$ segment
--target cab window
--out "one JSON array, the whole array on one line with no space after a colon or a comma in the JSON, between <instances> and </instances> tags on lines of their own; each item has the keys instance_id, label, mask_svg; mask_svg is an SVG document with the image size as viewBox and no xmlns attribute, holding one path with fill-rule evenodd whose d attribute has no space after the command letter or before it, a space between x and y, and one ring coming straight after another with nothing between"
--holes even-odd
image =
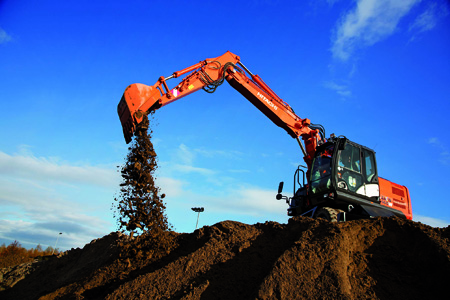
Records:
<instances>
[{"instance_id":1,"label":"cab window","mask_svg":"<svg viewBox=\"0 0 450 300\"><path fill-rule=\"evenodd\" d=\"M373 179L375 174L376 174L375 166L374 153L366 150L363 150L365 163L365 172L366 178L368 183L372 182L372 178Z\"/></svg>"},{"instance_id":2,"label":"cab window","mask_svg":"<svg viewBox=\"0 0 450 300\"><path fill-rule=\"evenodd\" d=\"M331 169L332 161L333 147L330 147L316 154L314 159L313 164L311 175L311 184L312 192L315 193L327 190L331 185Z\"/></svg>"},{"instance_id":3,"label":"cab window","mask_svg":"<svg viewBox=\"0 0 450 300\"><path fill-rule=\"evenodd\" d=\"M337 171L337 187L361 194L365 194L364 187L364 182L361 165L361 151L360 147L354 146L348 143L347 143L344 150L341 150L339 155Z\"/></svg>"},{"instance_id":4,"label":"cab window","mask_svg":"<svg viewBox=\"0 0 450 300\"><path fill-rule=\"evenodd\" d=\"M342 167L346 168L355 172L361 172L360 153L360 149L351 145L347 144L344 151L343 149L341 152L339 162L339 166Z\"/></svg>"}]
</instances>

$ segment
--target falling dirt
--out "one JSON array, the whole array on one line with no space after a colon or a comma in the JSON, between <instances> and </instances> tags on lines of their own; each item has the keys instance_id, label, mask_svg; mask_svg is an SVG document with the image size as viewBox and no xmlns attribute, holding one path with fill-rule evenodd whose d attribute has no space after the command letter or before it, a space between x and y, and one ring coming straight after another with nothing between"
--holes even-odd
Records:
<instances>
[{"instance_id":1,"label":"falling dirt","mask_svg":"<svg viewBox=\"0 0 450 300\"><path fill-rule=\"evenodd\" d=\"M160 195L160 191L155 182L154 173L157 167L156 153L151 140L151 135L152 131L148 130L149 126L149 120L146 114L135 133L135 137L131 146L125 163L121 170L122 180L120 194L116 201L116 218L118 222L119 228L123 232L128 232L132 235L144 232L156 235L171 228L165 214L164 194Z\"/></svg>"},{"instance_id":2,"label":"falling dirt","mask_svg":"<svg viewBox=\"0 0 450 300\"><path fill-rule=\"evenodd\" d=\"M168 221L165 211L166 207L163 201L165 194L160 194L160 190L156 185L154 172L157 168L157 156L151 141L152 130L149 128L150 124L148 116L144 115L143 119L136 130L132 145L128 148L129 152L125 163L121 170L122 180L120 194L116 199L116 207L115 216L121 233L129 233L128 239L124 238L118 241L119 250L119 257L126 258L130 256L136 259L149 258L155 260L165 255L172 250L175 246L174 234L171 230L171 226Z\"/></svg>"}]
</instances>

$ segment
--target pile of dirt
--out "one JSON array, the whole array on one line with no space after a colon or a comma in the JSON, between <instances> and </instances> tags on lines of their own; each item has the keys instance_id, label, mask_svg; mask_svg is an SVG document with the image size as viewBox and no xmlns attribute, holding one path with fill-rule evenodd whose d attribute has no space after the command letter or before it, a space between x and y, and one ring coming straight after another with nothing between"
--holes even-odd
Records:
<instances>
[{"instance_id":1,"label":"pile of dirt","mask_svg":"<svg viewBox=\"0 0 450 300\"><path fill-rule=\"evenodd\" d=\"M156 249L149 236L145 234L134 238L118 233L112 233L87 245L82 249L73 249L56 258L33 264L32 272L7 290L0 292L0 299L226 299L439 299L447 293L448 280L450 276L450 228L433 228L419 223L397 218L382 218L335 223L302 217L296 217L283 224L273 222L251 225L228 221L201 228L190 234L184 233L166 232L175 242L172 249ZM2 280L10 280L6 272Z\"/></svg>"}]
</instances>

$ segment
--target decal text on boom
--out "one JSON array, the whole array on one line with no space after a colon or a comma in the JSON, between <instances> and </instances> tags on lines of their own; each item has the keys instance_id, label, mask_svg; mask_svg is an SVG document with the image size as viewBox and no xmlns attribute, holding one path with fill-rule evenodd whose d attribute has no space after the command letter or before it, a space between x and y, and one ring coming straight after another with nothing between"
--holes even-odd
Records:
<instances>
[{"instance_id":1,"label":"decal text on boom","mask_svg":"<svg viewBox=\"0 0 450 300\"><path fill-rule=\"evenodd\" d=\"M277 110L278 109L277 106L272 103L272 102L259 92L258 93L257 95L263 100L271 107L275 109L273 110Z\"/></svg>"}]
</instances>

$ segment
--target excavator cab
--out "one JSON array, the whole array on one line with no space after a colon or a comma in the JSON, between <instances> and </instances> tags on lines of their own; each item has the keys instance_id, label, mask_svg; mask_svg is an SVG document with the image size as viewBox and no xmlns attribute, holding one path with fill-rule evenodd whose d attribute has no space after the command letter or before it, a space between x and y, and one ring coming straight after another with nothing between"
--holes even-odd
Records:
<instances>
[{"instance_id":1,"label":"excavator cab","mask_svg":"<svg viewBox=\"0 0 450 300\"><path fill-rule=\"evenodd\" d=\"M340 150L339 149L336 166L336 177L337 189L364 196L370 199L367 200L378 202L379 200L379 194L378 179L374 151L365 147L352 143L347 143L344 149Z\"/></svg>"},{"instance_id":2,"label":"excavator cab","mask_svg":"<svg viewBox=\"0 0 450 300\"><path fill-rule=\"evenodd\" d=\"M324 205L340 208L349 204L358 205L369 203L379 203L379 188L375 157L375 152L368 148L350 141L345 138L332 138L326 143L318 147L313 160L310 176L310 182L309 193L312 204Z\"/></svg>"},{"instance_id":3,"label":"excavator cab","mask_svg":"<svg viewBox=\"0 0 450 300\"><path fill-rule=\"evenodd\" d=\"M412 215L408 188L378 177L378 173L374 151L366 147L342 138L331 137L327 142L317 147L312 162L308 185L297 190L292 198L286 199L289 204L288 216L305 215L315 216L315 211L319 208L324 208L337 212L336 216L343 212L346 219L354 219L381 216L397 216L412 219Z\"/></svg>"},{"instance_id":4,"label":"excavator cab","mask_svg":"<svg viewBox=\"0 0 450 300\"><path fill-rule=\"evenodd\" d=\"M311 191L312 194L321 194L330 190L336 190L344 192L366 196L372 201L378 201L379 194L375 156L374 151L368 148L346 140L334 141L327 143L317 149L313 162L310 181Z\"/></svg>"}]
</instances>

